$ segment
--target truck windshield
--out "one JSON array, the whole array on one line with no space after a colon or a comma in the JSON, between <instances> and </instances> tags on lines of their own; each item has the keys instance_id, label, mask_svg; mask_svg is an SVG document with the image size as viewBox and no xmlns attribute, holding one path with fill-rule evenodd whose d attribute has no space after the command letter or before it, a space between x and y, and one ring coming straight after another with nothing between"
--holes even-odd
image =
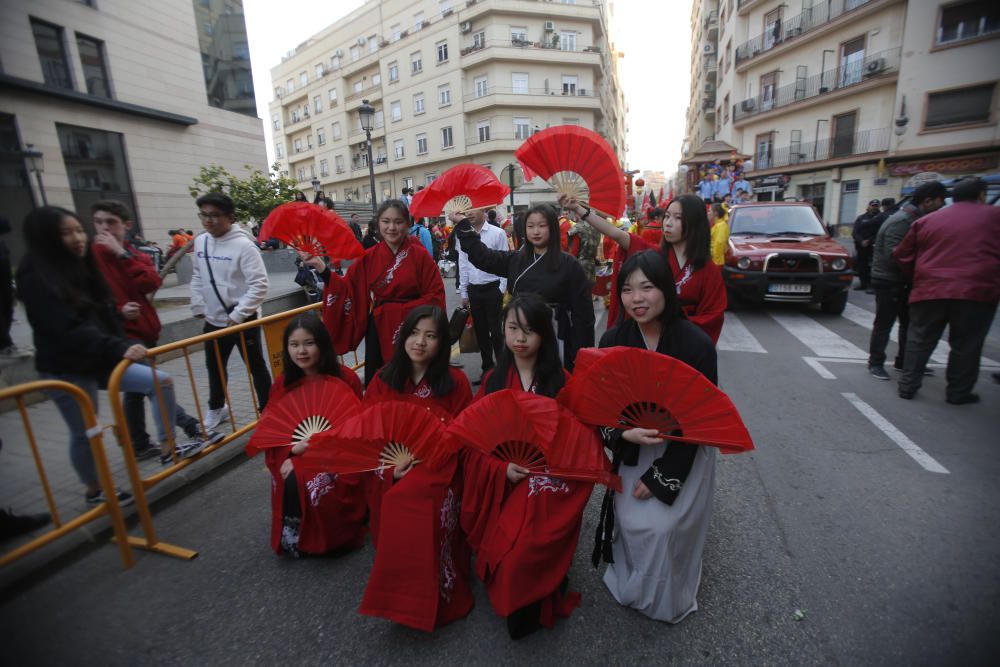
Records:
<instances>
[{"instance_id":1,"label":"truck windshield","mask_svg":"<svg viewBox=\"0 0 1000 667\"><path fill-rule=\"evenodd\" d=\"M731 235L745 234L756 235L772 235L785 233L794 234L825 235L825 231L811 206L777 206L771 207L755 206L745 208L737 207L731 212L729 222Z\"/></svg>"}]
</instances>

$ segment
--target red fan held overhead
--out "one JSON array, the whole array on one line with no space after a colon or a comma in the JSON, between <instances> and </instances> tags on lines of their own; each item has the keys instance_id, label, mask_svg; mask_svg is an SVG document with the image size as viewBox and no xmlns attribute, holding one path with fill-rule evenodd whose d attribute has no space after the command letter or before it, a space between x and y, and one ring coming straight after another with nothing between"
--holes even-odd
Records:
<instances>
[{"instance_id":1,"label":"red fan held overhead","mask_svg":"<svg viewBox=\"0 0 1000 667\"><path fill-rule=\"evenodd\" d=\"M699 372L679 360L653 352L629 347L614 347L601 349L583 349L578 354L574 375L557 397L561 404L571 410L585 423L603 427L656 429L664 437L676 441L718 447L725 454L754 450L752 440L736 408L728 397ZM669 435L680 430L680 436Z\"/></svg>"},{"instance_id":2,"label":"red fan held overhead","mask_svg":"<svg viewBox=\"0 0 1000 667\"><path fill-rule=\"evenodd\" d=\"M620 479L613 475L601 442L593 431L583 425L568 411L560 407L554 399L525 392L503 390L488 395L467 408L448 426L447 433L455 442L506 462L513 463L529 470L532 475L542 475L600 483L620 490Z\"/></svg>"},{"instance_id":3,"label":"red fan held overhead","mask_svg":"<svg viewBox=\"0 0 1000 667\"><path fill-rule=\"evenodd\" d=\"M246 447L246 454L251 457L266 448L287 446L314 436L338 425L355 412L360 407L360 401L345 382L329 376L317 376L305 379L278 401L268 405Z\"/></svg>"},{"instance_id":4,"label":"red fan held overhead","mask_svg":"<svg viewBox=\"0 0 1000 667\"><path fill-rule=\"evenodd\" d=\"M609 216L620 217L625 209L626 197L623 173L618 158L609 144L599 134L578 126L562 125L549 128L536 133L524 142L515 154L522 167L526 180L539 176L551 183L560 194L566 194Z\"/></svg>"},{"instance_id":5,"label":"red fan held overhead","mask_svg":"<svg viewBox=\"0 0 1000 667\"><path fill-rule=\"evenodd\" d=\"M457 452L446 439L444 421L432 411L420 405L399 401L384 401L362 409L334 430L312 438L310 445L303 457L304 463L338 473L353 473L408 466L411 462L437 467Z\"/></svg>"},{"instance_id":6,"label":"red fan held overhead","mask_svg":"<svg viewBox=\"0 0 1000 667\"><path fill-rule=\"evenodd\" d=\"M320 257L328 257L332 259L354 259L364 255L364 250L345 221L333 211L305 202L289 202L276 207L264 221L259 238L262 242L274 237L299 251Z\"/></svg>"},{"instance_id":7,"label":"red fan held overhead","mask_svg":"<svg viewBox=\"0 0 1000 667\"><path fill-rule=\"evenodd\" d=\"M410 207L410 212L413 217L438 217L444 212L447 216L454 212L465 214L472 210L495 206L503 201L510 191L489 169L475 164L459 164L449 169L422 190L414 195Z\"/></svg>"}]
</instances>

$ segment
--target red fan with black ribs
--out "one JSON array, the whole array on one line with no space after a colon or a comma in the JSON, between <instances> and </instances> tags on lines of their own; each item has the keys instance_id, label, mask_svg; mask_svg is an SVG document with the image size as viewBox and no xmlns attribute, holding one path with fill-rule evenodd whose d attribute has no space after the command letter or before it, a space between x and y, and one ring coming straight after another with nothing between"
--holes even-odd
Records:
<instances>
[{"instance_id":1,"label":"red fan with black ribs","mask_svg":"<svg viewBox=\"0 0 1000 667\"><path fill-rule=\"evenodd\" d=\"M594 482L620 488L620 480L610 473L610 463L605 455L601 441L569 412L559 407L554 399L525 392L502 390L486 396L464 410L448 427L447 433L455 442L469 447L487 456L492 456L527 469L534 475L543 475Z\"/></svg>"},{"instance_id":2,"label":"red fan with black ribs","mask_svg":"<svg viewBox=\"0 0 1000 667\"><path fill-rule=\"evenodd\" d=\"M437 468L456 452L449 444L445 435L445 425L440 418L424 406L402 401L384 401L362 409L334 430L313 438L303 458L303 464L338 473L352 473L372 471L392 467L405 467L412 462Z\"/></svg>"},{"instance_id":3,"label":"red fan with black ribs","mask_svg":"<svg viewBox=\"0 0 1000 667\"><path fill-rule=\"evenodd\" d=\"M347 384L336 378L324 375L306 378L278 401L268 405L260 419L245 449L246 454L251 457L267 448L287 446L299 441L314 437L340 424L357 411L361 403Z\"/></svg>"},{"instance_id":4,"label":"red fan with black ribs","mask_svg":"<svg viewBox=\"0 0 1000 667\"><path fill-rule=\"evenodd\" d=\"M364 255L364 250L345 221L336 213L314 204L303 202L289 202L276 207L267 217L262 226L259 238L261 242L275 238L297 250L318 257L328 257L332 259L354 259Z\"/></svg>"},{"instance_id":5,"label":"red fan with black ribs","mask_svg":"<svg viewBox=\"0 0 1000 667\"><path fill-rule=\"evenodd\" d=\"M449 169L422 190L414 195L410 207L410 212L413 217L434 217L455 212L466 214L472 210L495 206L503 201L510 191L489 169L475 164L459 164Z\"/></svg>"},{"instance_id":6,"label":"red fan with black ribs","mask_svg":"<svg viewBox=\"0 0 1000 667\"><path fill-rule=\"evenodd\" d=\"M606 215L618 218L625 210L626 196L623 171L615 152L605 139L595 132L578 126L560 125L537 132L527 139L515 153L522 167L526 179L532 179L537 175L551 183L560 194L566 194Z\"/></svg>"},{"instance_id":7,"label":"red fan with black ribs","mask_svg":"<svg viewBox=\"0 0 1000 667\"><path fill-rule=\"evenodd\" d=\"M754 449L753 441L730 398L695 369L672 357L631 347L613 347L597 351L581 350L577 359L577 370L558 396L560 404L570 409L585 423L603 427L656 429L663 437L675 441L718 447L724 454L745 452ZM582 356L585 368L580 371L579 362Z\"/></svg>"}]
</instances>

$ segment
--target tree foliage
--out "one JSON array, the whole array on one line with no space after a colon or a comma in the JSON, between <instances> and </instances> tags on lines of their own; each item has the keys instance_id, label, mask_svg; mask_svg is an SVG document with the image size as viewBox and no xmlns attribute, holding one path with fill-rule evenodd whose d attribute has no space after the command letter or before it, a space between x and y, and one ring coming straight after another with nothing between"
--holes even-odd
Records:
<instances>
[{"instance_id":1,"label":"tree foliage","mask_svg":"<svg viewBox=\"0 0 1000 667\"><path fill-rule=\"evenodd\" d=\"M189 192L194 199L207 192L222 192L232 197L235 207L235 217L238 222L262 222L276 206L292 200L297 189L294 181L278 172L278 162L271 166L270 174L249 165L244 166L249 175L244 179L232 174L224 167L216 165L202 166L189 188Z\"/></svg>"}]
</instances>

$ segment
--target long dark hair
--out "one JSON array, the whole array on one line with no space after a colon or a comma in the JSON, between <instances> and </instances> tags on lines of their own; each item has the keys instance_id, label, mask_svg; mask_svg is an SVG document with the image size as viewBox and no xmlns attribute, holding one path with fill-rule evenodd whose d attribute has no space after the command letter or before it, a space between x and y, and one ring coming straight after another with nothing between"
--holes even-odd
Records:
<instances>
[{"instance_id":1,"label":"long dark hair","mask_svg":"<svg viewBox=\"0 0 1000 667\"><path fill-rule=\"evenodd\" d=\"M710 258L711 236L705 205L703 200L695 195L683 195L674 199L671 203L679 203L681 207L682 238L685 242L685 255L695 269L701 269ZM664 239L660 249L665 253L670 249L670 244Z\"/></svg>"},{"instance_id":2,"label":"long dark hair","mask_svg":"<svg viewBox=\"0 0 1000 667\"><path fill-rule=\"evenodd\" d=\"M552 322L552 311L540 297L534 294L522 294L514 297L502 311L501 325L505 330L508 314L513 314L521 328L541 334L542 340L535 363L534 375L537 394L554 397L565 383L565 377L558 349L558 341ZM513 353L505 344L499 355L496 366L486 383L486 394L505 389L508 376L515 363Z\"/></svg>"},{"instance_id":3,"label":"long dark hair","mask_svg":"<svg viewBox=\"0 0 1000 667\"><path fill-rule=\"evenodd\" d=\"M546 269L552 271L558 270L561 257L560 233L557 208L547 204L538 204L527 210L523 216L522 232L526 230L526 224L529 216L536 213L543 216L549 230L549 238L545 254L541 261ZM525 231L524 242L520 249L512 271L515 277L525 270L534 260L534 247L527 240Z\"/></svg>"},{"instance_id":4,"label":"long dark hair","mask_svg":"<svg viewBox=\"0 0 1000 667\"><path fill-rule=\"evenodd\" d=\"M406 341L421 319L428 318L434 322L439 344L438 351L428 366L425 376L433 396L443 396L448 394L454 389L454 382L450 374L449 366L451 351L449 344L450 337L448 320L443 310L436 306L424 305L411 310L400 327L392 358L378 373L382 381L398 392L403 393L407 381L412 379L412 363L405 349Z\"/></svg>"},{"instance_id":5,"label":"long dark hair","mask_svg":"<svg viewBox=\"0 0 1000 667\"><path fill-rule=\"evenodd\" d=\"M382 214L387 210L394 207L408 223L412 225L412 220L407 204L401 200L397 199L390 199L384 201L377 210L375 218L376 226Z\"/></svg>"},{"instance_id":6,"label":"long dark hair","mask_svg":"<svg viewBox=\"0 0 1000 667\"><path fill-rule=\"evenodd\" d=\"M322 321L315 313L309 312L297 316L288 324L283 333L282 354L284 381L287 387L303 379L305 375L301 368L291 359L288 350L289 339L296 330L303 329L312 335L319 352L318 373L342 379L342 367L333 349L332 341L328 332Z\"/></svg>"},{"instance_id":7,"label":"long dark hair","mask_svg":"<svg viewBox=\"0 0 1000 667\"><path fill-rule=\"evenodd\" d=\"M24 220L24 237L28 251L20 265L18 274L30 267L42 274L59 299L75 309L92 309L108 307L112 299L110 290L97 266L90 244L89 234L87 253L81 258L74 255L64 246L60 227L63 219L67 217L78 218L74 212L59 207L45 206L32 210Z\"/></svg>"},{"instance_id":8,"label":"long dark hair","mask_svg":"<svg viewBox=\"0 0 1000 667\"><path fill-rule=\"evenodd\" d=\"M648 250L636 254L625 261L620 270L617 280L617 297L623 313L624 306L621 302L621 295L626 282L636 270L640 270L652 284L664 294L664 309L660 317L661 327L665 328L675 320L684 318L680 303L677 297L674 279L670 266L664 255L653 250Z\"/></svg>"}]
</instances>

